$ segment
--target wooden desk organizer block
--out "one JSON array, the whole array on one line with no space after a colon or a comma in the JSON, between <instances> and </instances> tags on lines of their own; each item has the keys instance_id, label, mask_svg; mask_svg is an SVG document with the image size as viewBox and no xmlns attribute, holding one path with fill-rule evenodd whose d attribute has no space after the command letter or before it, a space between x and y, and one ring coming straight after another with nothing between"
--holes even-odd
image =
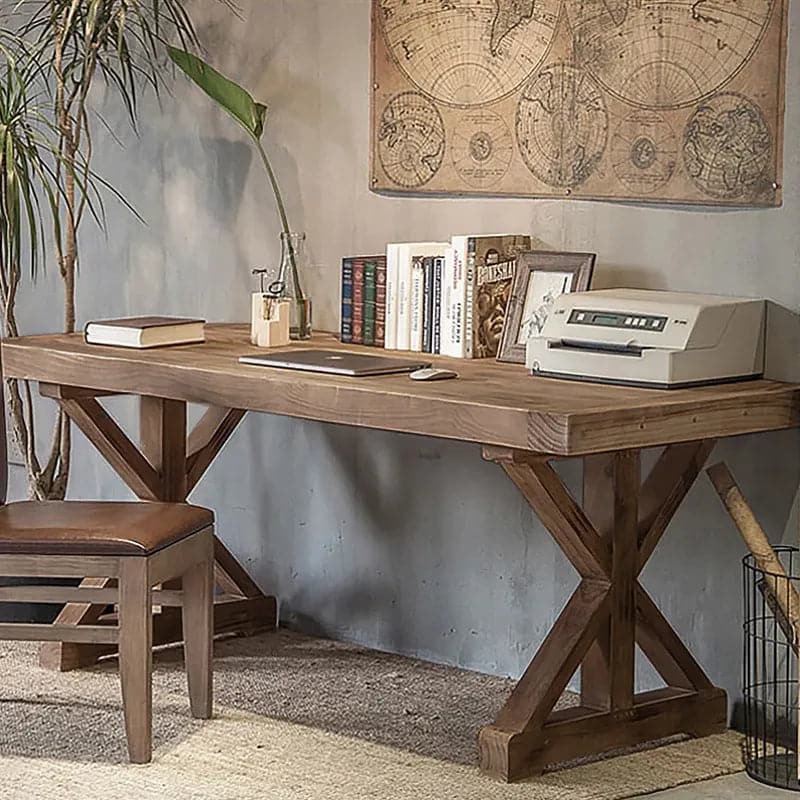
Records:
<instances>
[{"instance_id":1,"label":"wooden desk organizer block","mask_svg":"<svg viewBox=\"0 0 800 800\"><path fill-rule=\"evenodd\" d=\"M289 344L290 338L290 301L272 297L262 293L253 293L251 311L251 343L259 347L275 347Z\"/></svg>"}]
</instances>

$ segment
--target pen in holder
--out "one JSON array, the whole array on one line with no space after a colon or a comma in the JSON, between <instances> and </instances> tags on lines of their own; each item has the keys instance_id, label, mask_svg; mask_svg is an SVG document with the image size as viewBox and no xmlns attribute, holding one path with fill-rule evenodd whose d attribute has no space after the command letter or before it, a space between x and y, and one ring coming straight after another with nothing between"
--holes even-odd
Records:
<instances>
[{"instance_id":1,"label":"pen in holder","mask_svg":"<svg viewBox=\"0 0 800 800\"><path fill-rule=\"evenodd\" d=\"M290 341L290 325L291 303L288 299L283 298L283 285L281 281L275 281L266 287L267 269L253 269L253 274L260 276L261 285L260 292L252 293L251 316L251 343L259 347L267 348L288 345Z\"/></svg>"}]
</instances>

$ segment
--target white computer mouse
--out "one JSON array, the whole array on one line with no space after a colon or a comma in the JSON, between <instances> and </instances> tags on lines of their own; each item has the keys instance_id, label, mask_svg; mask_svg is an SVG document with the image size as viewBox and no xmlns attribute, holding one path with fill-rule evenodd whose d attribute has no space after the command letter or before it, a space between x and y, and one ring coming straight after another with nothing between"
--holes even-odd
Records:
<instances>
[{"instance_id":1,"label":"white computer mouse","mask_svg":"<svg viewBox=\"0 0 800 800\"><path fill-rule=\"evenodd\" d=\"M408 375L412 380L423 381L428 381L449 379L458 377L457 373L453 371L445 369L432 367L426 367L412 372Z\"/></svg>"}]
</instances>

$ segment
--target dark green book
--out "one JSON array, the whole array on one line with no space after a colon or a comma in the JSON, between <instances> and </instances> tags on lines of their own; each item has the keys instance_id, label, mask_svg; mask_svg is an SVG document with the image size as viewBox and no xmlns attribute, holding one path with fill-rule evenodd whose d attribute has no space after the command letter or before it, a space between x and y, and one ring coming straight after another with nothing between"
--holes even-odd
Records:
<instances>
[{"instance_id":1,"label":"dark green book","mask_svg":"<svg viewBox=\"0 0 800 800\"><path fill-rule=\"evenodd\" d=\"M363 343L366 345L375 345L376 292L376 274L377 266L375 261L364 261L364 320Z\"/></svg>"}]
</instances>

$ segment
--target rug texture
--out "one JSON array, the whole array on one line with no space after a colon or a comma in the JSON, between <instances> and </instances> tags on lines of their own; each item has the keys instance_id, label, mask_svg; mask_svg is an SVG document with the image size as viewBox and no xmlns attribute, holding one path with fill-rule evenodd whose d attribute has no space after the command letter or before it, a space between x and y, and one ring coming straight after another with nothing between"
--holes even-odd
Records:
<instances>
[{"instance_id":1,"label":"rug texture","mask_svg":"<svg viewBox=\"0 0 800 800\"><path fill-rule=\"evenodd\" d=\"M112 661L90 670L59 674L38 668L35 644L0 642L0 797L10 800L44 797L50 800L109 798L212 800L378 800L495 800L615 800L741 771L740 738L731 733L699 740L681 741L549 773L542 778L507 787L480 775L475 765L477 730L497 713L513 682L282 631L274 634L215 643L216 715L209 723L190 719L180 652L171 649L157 654L154 678L154 763L144 767L127 765L116 662ZM561 703L575 702L568 694Z\"/></svg>"}]
</instances>

